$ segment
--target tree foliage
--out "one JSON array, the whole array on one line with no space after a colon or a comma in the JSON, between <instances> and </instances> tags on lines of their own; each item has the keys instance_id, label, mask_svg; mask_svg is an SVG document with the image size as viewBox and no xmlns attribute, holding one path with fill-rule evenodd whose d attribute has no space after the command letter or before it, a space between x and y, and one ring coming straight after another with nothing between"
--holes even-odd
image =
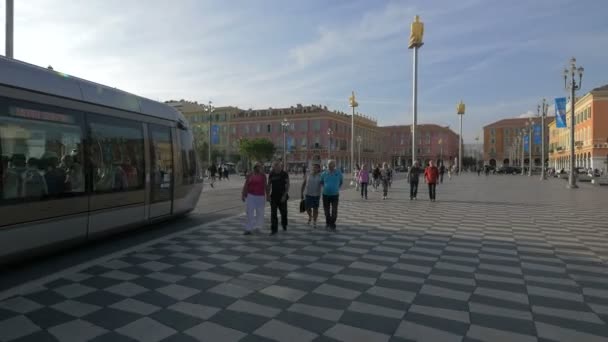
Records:
<instances>
[{"instance_id":1,"label":"tree foliage","mask_svg":"<svg viewBox=\"0 0 608 342\"><path fill-rule=\"evenodd\" d=\"M255 139L241 139L239 146L239 150L242 155L253 161L259 161L263 162L271 159L275 152L276 148L273 142L265 138L257 138Z\"/></svg>"}]
</instances>

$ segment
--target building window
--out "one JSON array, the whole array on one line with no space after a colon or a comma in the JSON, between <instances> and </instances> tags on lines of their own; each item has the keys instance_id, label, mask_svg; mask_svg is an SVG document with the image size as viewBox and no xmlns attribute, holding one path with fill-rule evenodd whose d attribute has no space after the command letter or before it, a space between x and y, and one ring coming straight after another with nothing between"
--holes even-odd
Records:
<instances>
[{"instance_id":1,"label":"building window","mask_svg":"<svg viewBox=\"0 0 608 342\"><path fill-rule=\"evenodd\" d=\"M271 124L267 124L267 133L271 133Z\"/></svg>"},{"instance_id":2,"label":"building window","mask_svg":"<svg viewBox=\"0 0 608 342\"><path fill-rule=\"evenodd\" d=\"M491 128L490 132L493 137L495 134L495 128Z\"/></svg>"},{"instance_id":3,"label":"building window","mask_svg":"<svg viewBox=\"0 0 608 342\"><path fill-rule=\"evenodd\" d=\"M313 130L316 131L320 131L321 124L320 120L314 120L313 123Z\"/></svg>"},{"instance_id":4,"label":"building window","mask_svg":"<svg viewBox=\"0 0 608 342\"><path fill-rule=\"evenodd\" d=\"M261 131L261 124L257 124L256 127L256 132L258 135Z\"/></svg>"}]
</instances>

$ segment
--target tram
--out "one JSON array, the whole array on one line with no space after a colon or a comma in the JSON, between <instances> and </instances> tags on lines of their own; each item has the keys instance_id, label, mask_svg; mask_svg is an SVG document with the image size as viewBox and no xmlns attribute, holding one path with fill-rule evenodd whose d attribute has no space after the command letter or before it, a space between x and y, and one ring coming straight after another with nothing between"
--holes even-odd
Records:
<instances>
[{"instance_id":1,"label":"tram","mask_svg":"<svg viewBox=\"0 0 608 342\"><path fill-rule=\"evenodd\" d=\"M38 254L70 244L82 242L190 212L196 205L203 186L191 129L182 114L170 106L109 87L15 60L0 57L0 263L24 256Z\"/></svg>"}]
</instances>

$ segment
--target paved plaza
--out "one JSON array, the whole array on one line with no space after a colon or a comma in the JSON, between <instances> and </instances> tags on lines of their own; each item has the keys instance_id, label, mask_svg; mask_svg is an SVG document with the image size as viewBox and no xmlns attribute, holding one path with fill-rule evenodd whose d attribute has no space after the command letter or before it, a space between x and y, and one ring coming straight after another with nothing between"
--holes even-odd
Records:
<instances>
[{"instance_id":1,"label":"paved plaza","mask_svg":"<svg viewBox=\"0 0 608 342\"><path fill-rule=\"evenodd\" d=\"M417 202L409 200L409 189L403 181L395 182L385 202L379 192L370 192L369 201L361 200L352 189L345 189L341 197L337 234L307 227L305 216L297 211L298 201L291 201L289 230L271 238L266 234L242 236L243 216L234 216L186 230L79 265L0 294L0 341L292 341L575 341L579 342L608 341L608 188L583 184L575 191L565 189L566 181L556 179L540 182L537 177L515 176L480 176L469 174L447 180L437 188L437 203L428 202L425 184L421 183Z\"/></svg>"}]
</instances>

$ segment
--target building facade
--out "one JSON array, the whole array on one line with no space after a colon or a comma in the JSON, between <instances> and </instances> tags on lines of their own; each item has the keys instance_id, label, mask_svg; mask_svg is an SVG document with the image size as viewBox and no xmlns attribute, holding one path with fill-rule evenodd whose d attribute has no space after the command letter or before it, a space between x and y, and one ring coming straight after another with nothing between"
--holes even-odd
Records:
<instances>
[{"instance_id":1,"label":"building facade","mask_svg":"<svg viewBox=\"0 0 608 342\"><path fill-rule=\"evenodd\" d=\"M266 138L272 141L277 148L277 159L282 158L284 147L287 151L286 163L290 169L303 167L313 160L325 162L329 159L335 159L338 168L350 169L351 143L351 115L329 110L325 107L316 105L304 106L299 104L288 108L256 110L244 110L234 114L230 120L230 139L236 142L231 148L238 148L238 139ZM376 121L366 116L360 115L354 115L355 137L361 137L360 145L355 140L355 162L358 162L360 156L362 162L370 161L380 151L381 145L378 138L378 127ZM287 130L283 130L282 122L287 122Z\"/></svg>"},{"instance_id":2,"label":"building facade","mask_svg":"<svg viewBox=\"0 0 608 342\"><path fill-rule=\"evenodd\" d=\"M605 174L608 168L608 85L597 88L577 99L575 117L575 166L603 170ZM556 122L552 122L549 126L549 150L550 166L558 170L569 168L570 154L570 128L556 128ZM570 103L567 103L566 122L570 126Z\"/></svg>"},{"instance_id":3,"label":"building facade","mask_svg":"<svg viewBox=\"0 0 608 342\"><path fill-rule=\"evenodd\" d=\"M224 107L212 108L204 104L182 100L165 102L182 112L192 125L197 146L204 146L211 142L213 162L234 161L239 153L239 142L243 139L265 138L273 142L276 148L275 159L282 159L285 145L288 168L293 169L302 167L314 160L324 163L330 158L335 160L338 167L350 170L352 114L329 110L326 106L314 105L305 106L300 104L286 108L253 109L243 110L236 107ZM387 162L394 166L411 164L411 125L378 127L377 121L368 116L357 114L354 117L354 156L356 164L372 164ZM458 135L447 127L431 124L419 124L417 128L417 158L422 164L432 160L443 160L445 165L453 165L458 154ZM283 121L287 121L287 130L283 129ZM206 155L202 160L207 161Z\"/></svg>"},{"instance_id":4,"label":"building facade","mask_svg":"<svg viewBox=\"0 0 608 342\"><path fill-rule=\"evenodd\" d=\"M483 154L484 164L494 166L514 166L529 165L530 161L528 147L525 147L522 140L522 131L529 132L529 122L532 121L534 125L541 125L541 117L532 117L530 118L515 118L499 120L484 127ZM530 147L532 151L532 161L534 166L541 166L542 152L540 143L534 143L534 138L530 140ZM554 117L548 117L544 119L546 128L554 119ZM549 135L547 127L545 130L545 144L549 144ZM522 148L524 148L524 156L522 161ZM549 159L546 157L545 162Z\"/></svg>"},{"instance_id":5,"label":"building facade","mask_svg":"<svg viewBox=\"0 0 608 342\"><path fill-rule=\"evenodd\" d=\"M458 135L449 128L433 124L420 124L416 126L416 158L422 165L426 165L429 160L443 161L444 165L453 165L458 154L458 143L459 139ZM384 148L382 150L381 159L390 163L394 166L401 165L411 165L412 155L412 144L411 125L381 126L380 131L383 141Z\"/></svg>"}]
</instances>

